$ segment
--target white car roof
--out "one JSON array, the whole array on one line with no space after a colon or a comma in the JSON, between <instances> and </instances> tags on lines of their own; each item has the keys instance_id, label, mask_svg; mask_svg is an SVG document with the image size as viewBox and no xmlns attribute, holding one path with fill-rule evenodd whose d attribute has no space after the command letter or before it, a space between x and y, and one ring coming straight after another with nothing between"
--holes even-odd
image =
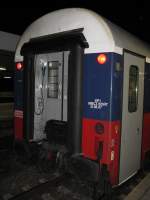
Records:
<instances>
[{"instance_id":1,"label":"white car roof","mask_svg":"<svg viewBox=\"0 0 150 200\"><path fill-rule=\"evenodd\" d=\"M29 26L23 34L17 47L15 59L16 62L24 59L20 54L20 51L24 43L28 42L30 39L57 33L74 30L75 29L83 28L83 33L89 45L89 48L85 49L85 53L106 52L115 52L121 54L123 53L123 48L128 50L144 56L149 60L150 56L150 48L148 45L137 38L104 18L92 11L86 9L80 8L70 8L66 9L63 9L51 12L38 19Z\"/></svg>"}]
</instances>

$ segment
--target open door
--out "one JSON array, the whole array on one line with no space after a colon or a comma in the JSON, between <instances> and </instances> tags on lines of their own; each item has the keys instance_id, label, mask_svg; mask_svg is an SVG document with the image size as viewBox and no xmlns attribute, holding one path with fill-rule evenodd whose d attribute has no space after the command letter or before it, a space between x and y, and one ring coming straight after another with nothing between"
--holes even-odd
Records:
<instances>
[{"instance_id":1,"label":"open door","mask_svg":"<svg viewBox=\"0 0 150 200\"><path fill-rule=\"evenodd\" d=\"M52 120L67 121L67 113L68 79L68 63L69 51L66 51L62 52L55 52L43 54L39 54L35 56L34 66L35 76L35 95L34 102L35 100L34 117L34 138L35 140L42 139L44 135L43 134L46 122L49 120Z\"/></svg>"}]
</instances>

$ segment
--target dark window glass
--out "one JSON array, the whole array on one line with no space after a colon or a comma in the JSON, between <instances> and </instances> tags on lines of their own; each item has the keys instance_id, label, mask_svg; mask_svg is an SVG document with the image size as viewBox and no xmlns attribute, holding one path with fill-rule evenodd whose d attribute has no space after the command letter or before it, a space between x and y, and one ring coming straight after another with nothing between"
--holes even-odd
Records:
<instances>
[{"instance_id":1,"label":"dark window glass","mask_svg":"<svg viewBox=\"0 0 150 200\"><path fill-rule=\"evenodd\" d=\"M47 97L50 98L58 98L58 80L59 76L58 78L59 74L59 62L57 61L52 61L48 63L48 90Z\"/></svg>"},{"instance_id":2,"label":"dark window glass","mask_svg":"<svg viewBox=\"0 0 150 200\"><path fill-rule=\"evenodd\" d=\"M139 82L139 70L137 66L132 66L134 65L130 66L129 75L129 87L128 102L128 108L129 112L136 112L138 104L138 98Z\"/></svg>"},{"instance_id":3,"label":"dark window glass","mask_svg":"<svg viewBox=\"0 0 150 200\"><path fill-rule=\"evenodd\" d=\"M9 52L0 50L0 103L7 103L12 102L14 101L13 97L14 83L14 53Z\"/></svg>"}]
</instances>

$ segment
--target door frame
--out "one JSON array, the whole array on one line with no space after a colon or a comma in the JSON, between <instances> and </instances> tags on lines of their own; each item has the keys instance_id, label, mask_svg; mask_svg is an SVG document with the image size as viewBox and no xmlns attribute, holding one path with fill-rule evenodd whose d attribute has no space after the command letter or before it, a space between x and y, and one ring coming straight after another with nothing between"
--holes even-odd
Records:
<instances>
[{"instance_id":1,"label":"door frame","mask_svg":"<svg viewBox=\"0 0 150 200\"><path fill-rule=\"evenodd\" d=\"M24 115L23 122L23 132L24 138L27 142L33 139L34 121L34 61L34 57L36 54L57 52L64 51L70 51L70 54L68 68L68 111L68 132L69 136L67 139L68 148L71 153L81 153L82 123L82 97L83 91L82 93L83 85L82 87L83 77L83 64L84 48L88 48L88 44L82 33L83 29L80 29L71 31L33 39L32 39L27 43L24 44L21 50L21 55L24 56L24 80L29 80L24 82L24 102L23 111ZM71 67L69 67L71 63Z\"/></svg>"}]
</instances>

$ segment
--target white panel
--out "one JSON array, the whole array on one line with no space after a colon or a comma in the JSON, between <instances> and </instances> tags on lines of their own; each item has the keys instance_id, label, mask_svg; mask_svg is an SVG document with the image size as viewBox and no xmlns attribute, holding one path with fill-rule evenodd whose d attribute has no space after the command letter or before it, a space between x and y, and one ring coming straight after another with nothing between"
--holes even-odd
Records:
<instances>
[{"instance_id":1,"label":"white panel","mask_svg":"<svg viewBox=\"0 0 150 200\"><path fill-rule=\"evenodd\" d=\"M20 56L20 50L22 46L25 42L27 42L32 38L58 33L66 31L70 31L75 29L84 28L84 29L83 33L89 44L89 49L94 50L92 49L96 49L99 53L99 49L103 46L103 47L108 46L111 51L113 51L114 46L114 42L111 31L102 17L92 11L87 10L85 9L76 8L72 9L64 9L52 12L42 17L37 20L27 28L22 37L19 43L17 48L15 60L17 60L16 61L24 59Z\"/></svg>"},{"instance_id":2,"label":"white panel","mask_svg":"<svg viewBox=\"0 0 150 200\"><path fill-rule=\"evenodd\" d=\"M130 33L126 31L120 27L105 19L104 19L108 26L113 36L113 38L115 45L116 46L120 47L124 49L129 50L138 54L142 55L146 57L146 56L150 57L150 46L146 43L142 41L138 38Z\"/></svg>"},{"instance_id":3,"label":"white panel","mask_svg":"<svg viewBox=\"0 0 150 200\"><path fill-rule=\"evenodd\" d=\"M31 38L35 38L62 32L66 31L70 31L75 29L84 28L83 33L86 39L89 44L89 48L86 49L86 53L103 52L116 52L120 54L123 53L119 50L123 49L127 49L129 50L145 56L150 57L150 47L146 44L138 39L134 36L97 14L92 11L86 9L76 8L67 8L69 9L64 9L52 12L40 18L34 22L27 28L22 37L17 47L16 55L15 57L15 61L20 61L24 59L20 54L20 50L25 42L28 42Z\"/></svg>"},{"instance_id":4,"label":"white panel","mask_svg":"<svg viewBox=\"0 0 150 200\"><path fill-rule=\"evenodd\" d=\"M63 121L67 121L67 111L68 95L68 63L69 53L70 53L69 51L65 51L64 54L64 72L63 77L64 75L64 79L63 88L64 86L63 91Z\"/></svg>"},{"instance_id":5,"label":"white panel","mask_svg":"<svg viewBox=\"0 0 150 200\"><path fill-rule=\"evenodd\" d=\"M122 126L121 139L120 161L120 166L119 183L123 182L140 169L141 153L141 147L142 131L143 109L143 104L144 82L144 69L145 59L125 52L124 57L124 69L125 67L124 73L123 94ZM138 67L139 71L138 95L137 101L138 100L137 108L138 109L133 112L129 112L128 104L129 98L128 100L129 94L129 72L130 68L132 65ZM133 87L133 83L132 81L132 85Z\"/></svg>"}]
</instances>

